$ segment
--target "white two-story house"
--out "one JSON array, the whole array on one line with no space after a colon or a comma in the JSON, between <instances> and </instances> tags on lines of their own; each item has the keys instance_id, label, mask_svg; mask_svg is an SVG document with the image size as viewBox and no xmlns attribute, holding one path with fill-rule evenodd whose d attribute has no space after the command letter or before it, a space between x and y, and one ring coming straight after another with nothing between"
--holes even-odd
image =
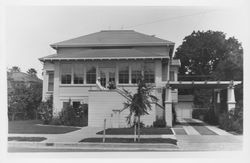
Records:
<instances>
[{"instance_id":1,"label":"white two-story house","mask_svg":"<svg viewBox=\"0 0 250 163\"><path fill-rule=\"evenodd\" d=\"M88 104L88 126L102 126L106 117L109 127L123 127L127 126L126 118L128 111L119 112L123 107L123 103L127 100L115 90L99 90L95 81L99 78L103 87L108 87L109 82L113 82L118 89L126 89L134 92L137 87L137 80L140 75L143 75L146 82L151 83L155 88L153 92L159 99L158 103L163 104L164 100L162 98L163 88L168 81L177 81L178 69L181 61L172 59L174 44L173 42L158 38L152 35L147 35L131 30L105 30L76 38L52 44L51 47L56 50L56 53L39 59L43 64L43 101L49 96L53 95L54 114L58 113L67 103L70 99L74 107L78 107L80 103L84 103ZM165 115L165 111L160 107L152 104L152 109L149 114L142 117L143 124L151 126L156 119L164 119ZM177 89L171 90L172 96L172 101L177 103Z\"/></svg>"}]
</instances>

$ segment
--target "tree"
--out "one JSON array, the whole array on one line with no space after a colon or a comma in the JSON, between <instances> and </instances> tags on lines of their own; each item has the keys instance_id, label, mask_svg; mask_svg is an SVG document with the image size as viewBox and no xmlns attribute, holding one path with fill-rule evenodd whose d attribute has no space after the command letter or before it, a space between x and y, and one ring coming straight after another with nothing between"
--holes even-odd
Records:
<instances>
[{"instance_id":1,"label":"tree","mask_svg":"<svg viewBox=\"0 0 250 163\"><path fill-rule=\"evenodd\" d=\"M37 77L37 71L33 68L30 68L30 70L29 68L27 72L30 76Z\"/></svg>"},{"instance_id":2,"label":"tree","mask_svg":"<svg viewBox=\"0 0 250 163\"><path fill-rule=\"evenodd\" d=\"M140 128L141 122L140 120L141 116L148 114L149 114L148 111L151 110L151 105L152 103L156 103L158 101L157 97L156 97L151 94L152 88L150 85L146 84L142 77L141 79L138 80L138 85L137 92L134 94L124 89L124 93L126 96L128 100L128 101L124 103L124 109L122 110L129 109L130 112L128 116L127 115L127 120L128 124L133 124L137 126L138 140L139 143L140 141Z\"/></svg>"},{"instance_id":3,"label":"tree","mask_svg":"<svg viewBox=\"0 0 250 163\"><path fill-rule=\"evenodd\" d=\"M12 117L9 119L14 120L16 116L16 115L20 113L24 115L24 118L33 119L35 118L35 114L37 113L37 109L41 101L42 97L42 84L40 83L33 83L28 86L24 84L20 84L12 83L11 88L12 89L8 89L8 114Z\"/></svg>"},{"instance_id":4,"label":"tree","mask_svg":"<svg viewBox=\"0 0 250 163\"><path fill-rule=\"evenodd\" d=\"M202 31L193 31L191 35L185 37L182 44L177 49L175 54L175 58L180 59L182 64L179 70L179 75L189 75L210 76L214 80L243 80L243 50L241 44L238 40L233 37L226 38L226 36L223 32L207 30L206 32ZM195 98L195 103L203 104L208 103L211 97L211 91L207 90L197 90L194 92ZM204 80L204 78L196 78L196 80ZM202 99L200 92L203 92Z\"/></svg>"},{"instance_id":5,"label":"tree","mask_svg":"<svg viewBox=\"0 0 250 163\"><path fill-rule=\"evenodd\" d=\"M21 72L20 68L17 66L14 66L8 70L13 73L14 72Z\"/></svg>"}]
</instances>

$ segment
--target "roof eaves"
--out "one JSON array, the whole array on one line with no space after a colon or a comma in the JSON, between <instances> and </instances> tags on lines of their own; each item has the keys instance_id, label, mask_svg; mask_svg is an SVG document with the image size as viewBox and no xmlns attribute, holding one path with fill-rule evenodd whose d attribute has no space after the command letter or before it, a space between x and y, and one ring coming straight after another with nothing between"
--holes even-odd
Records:
<instances>
[{"instance_id":1,"label":"roof eaves","mask_svg":"<svg viewBox=\"0 0 250 163\"><path fill-rule=\"evenodd\" d=\"M47 57L49 58L43 57L44 58L39 58L40 61L44 61L49 60L51 61L56 60L113 60L128 59L162 59L169 58L169 56L158 56L154 57L150 56L152 57L99 57L87 58L89 57L83 58L51 58Z\"/></svg>"}]
</instances>

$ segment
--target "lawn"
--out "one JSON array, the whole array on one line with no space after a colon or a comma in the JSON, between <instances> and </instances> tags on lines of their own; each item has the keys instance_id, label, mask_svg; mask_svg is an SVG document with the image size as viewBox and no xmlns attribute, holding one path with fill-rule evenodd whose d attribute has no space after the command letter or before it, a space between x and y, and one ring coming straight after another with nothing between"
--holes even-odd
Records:
<instances>
[{"instance_id":1,"label":"lawn","mask_svg":"<svg viewBox=\"0 0 250 163\"><path fill-rule=\"evenodd\" d=\"M172 135L173 133L171 129L169 128L142 128L141 131L141 135L166 135L164 134L168 135ZM133 135L134 133L134 128L110 128L106 129L106 135ZM103 134L103 131L101 131L96 134Z\"/></svg>"},{"instance_id":2,"label":"lawn","mask_svg":"<svg viewBox=\"0 0 250 163\"><path fill-rule=\"evenodd\" d=\"M8 137L8 141L23 141L36 142L40 142L44 140L46 140L46 138L44 137Z\"/></svg>"},{"instance_id":3,"label":"lawn","mask_svg":"<svg viewBox=\"0 0 250 163\"><path fill-rule=\"evenodd\" d=\"M81 128L77 127L59 126L43 126L41 121L31 120L26 120L22 121L9 121L8 130L9 134L62 134L78 130Z\"/></svg>"},{"instance_id":4,"label":"lawn","mask_svg":"<svg viewBox=\"0 0 250 163\"><path fill-rule=\"evenodd\" d=\"M165 143L172 144L176 145L177 144L177 140L169 138L141 138L140 141L140 143ZM108 143L137 143L139 142L134 142L134 139L132 138L105 138L105 142ZM101 138L87 138L80 141L81 142L101 142L104 140Z\"/></svg>"}]
</instances>

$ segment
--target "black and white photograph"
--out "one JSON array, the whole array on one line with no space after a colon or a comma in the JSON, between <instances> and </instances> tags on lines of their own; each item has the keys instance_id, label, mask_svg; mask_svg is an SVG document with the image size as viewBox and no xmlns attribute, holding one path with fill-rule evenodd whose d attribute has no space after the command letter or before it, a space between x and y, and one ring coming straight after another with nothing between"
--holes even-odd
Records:
<instances>
[{"instance_id":1,"label":"black and white photograph","mask_svg":"<svg viewBox=\"0 0 250 163\"><path fill-rule=\"evenodd\" d=\"M114 5L25 5L8 4L4 5L3 42L3 72L5 77L1 79L5 86L3 93L8 104L1 107L7 128L4 139L6 143L5 151L10 157L14 154L33 154L55 153L63 155L69 153L99 153L103 154L107 153L143 153L149 157L155 153L161 153L181 155L186 152L192 153L221 152L243 152L245 144L245 111L244 107L248 97L245 93L246 75L248 68L244 69L243 61L248 64L245 57L249 31L249 9L247 1L240 0L238 4L233 0L226 4L202 5Z\"/></svg>"}]
</instances>

